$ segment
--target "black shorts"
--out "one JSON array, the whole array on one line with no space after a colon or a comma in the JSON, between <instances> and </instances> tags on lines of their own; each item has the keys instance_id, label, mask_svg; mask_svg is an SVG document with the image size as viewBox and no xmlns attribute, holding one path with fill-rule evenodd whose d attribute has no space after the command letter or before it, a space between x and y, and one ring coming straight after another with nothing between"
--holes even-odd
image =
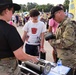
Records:
<instances>
[{"instance_id":1,"label":"black shorts","mask_svg":"<svg viewBox=\"0 0 76 75\"><path fill-rule=\"evenodd\" d=\"M25 50L27 51L24 51L28 54L35 56L38 56L39 55L38 50L38 46L36 45L32 45L26 44L25 46Z\"/></svg>"}]
</instances>

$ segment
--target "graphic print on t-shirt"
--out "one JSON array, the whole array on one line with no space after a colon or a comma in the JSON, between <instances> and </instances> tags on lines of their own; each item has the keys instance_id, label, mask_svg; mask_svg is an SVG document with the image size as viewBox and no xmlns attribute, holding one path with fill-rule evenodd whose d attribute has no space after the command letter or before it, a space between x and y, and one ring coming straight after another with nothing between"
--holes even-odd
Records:
<instances>
[{"instance_id":1,"label":"graphic print on t-shirt","mask_svg":"<svg viewBox=\"0 0 76 75\"><path fill-rule=\"evenodd\" d=\"M37 30L37 28L31 28L32 34L36 34Z\"/></svg>"}]
</instances>

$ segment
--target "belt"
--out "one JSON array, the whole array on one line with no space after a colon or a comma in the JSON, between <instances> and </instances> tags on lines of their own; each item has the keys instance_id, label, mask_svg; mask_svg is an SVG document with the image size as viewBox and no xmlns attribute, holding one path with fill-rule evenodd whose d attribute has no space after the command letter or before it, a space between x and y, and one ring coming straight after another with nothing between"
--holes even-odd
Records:
<instances>
[{"instance_id":1,"label":"belt","mask_svg":"<svg viewBox=\"0 0 76 75\"><path fill-rule=\"evenodd\" d=\"M14 57L9 57L7 58L0 58L0 61L7 60L17 59Z\"/></svg>"}]
</instances>

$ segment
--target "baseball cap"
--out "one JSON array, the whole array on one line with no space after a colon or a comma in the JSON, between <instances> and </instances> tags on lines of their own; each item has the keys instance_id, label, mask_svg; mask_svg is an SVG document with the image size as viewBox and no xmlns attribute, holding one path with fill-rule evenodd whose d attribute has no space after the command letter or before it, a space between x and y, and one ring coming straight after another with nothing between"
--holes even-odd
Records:
<instances>
[{"instance_id":1,"label":"baseball cap","mask_svg":"<svg viewBox=\"0 0 76 75\"><path fill-rule=\"evenodd\" d=\"M51 17L49 18L54 18L56 12L60 10L62 10L64 9L59 6L55 6L51 8Z\"/></svg>"}]
</instances>

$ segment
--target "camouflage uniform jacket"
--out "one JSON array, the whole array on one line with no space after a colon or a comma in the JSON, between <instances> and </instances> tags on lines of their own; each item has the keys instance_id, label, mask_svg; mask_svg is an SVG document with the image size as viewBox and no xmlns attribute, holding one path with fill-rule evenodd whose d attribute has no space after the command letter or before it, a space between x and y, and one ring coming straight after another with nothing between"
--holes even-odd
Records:
<instances>
[{"instance_id":1,"label":"camouflage uniform jacket","mask_svg":"<svg viewBox=\"0 0 76 75\"><path fill-rule=\"evenodd\" d=\"M69 18L65 18L63 22L59 25L57 30L56 33L56 40L52 40L52 42L50 43L53 47L57 47L55 48L59 50L59 52L57 51L58 52L58 56L62 59L63 59L62 63L63 61L63 65L70 66L70 67L74 67L74 64L76 67L76 26ZM65 59L65 63L64 61ZM70 63L69 64L69 62L70 62Z\"/></svg>"}]
</instances>

